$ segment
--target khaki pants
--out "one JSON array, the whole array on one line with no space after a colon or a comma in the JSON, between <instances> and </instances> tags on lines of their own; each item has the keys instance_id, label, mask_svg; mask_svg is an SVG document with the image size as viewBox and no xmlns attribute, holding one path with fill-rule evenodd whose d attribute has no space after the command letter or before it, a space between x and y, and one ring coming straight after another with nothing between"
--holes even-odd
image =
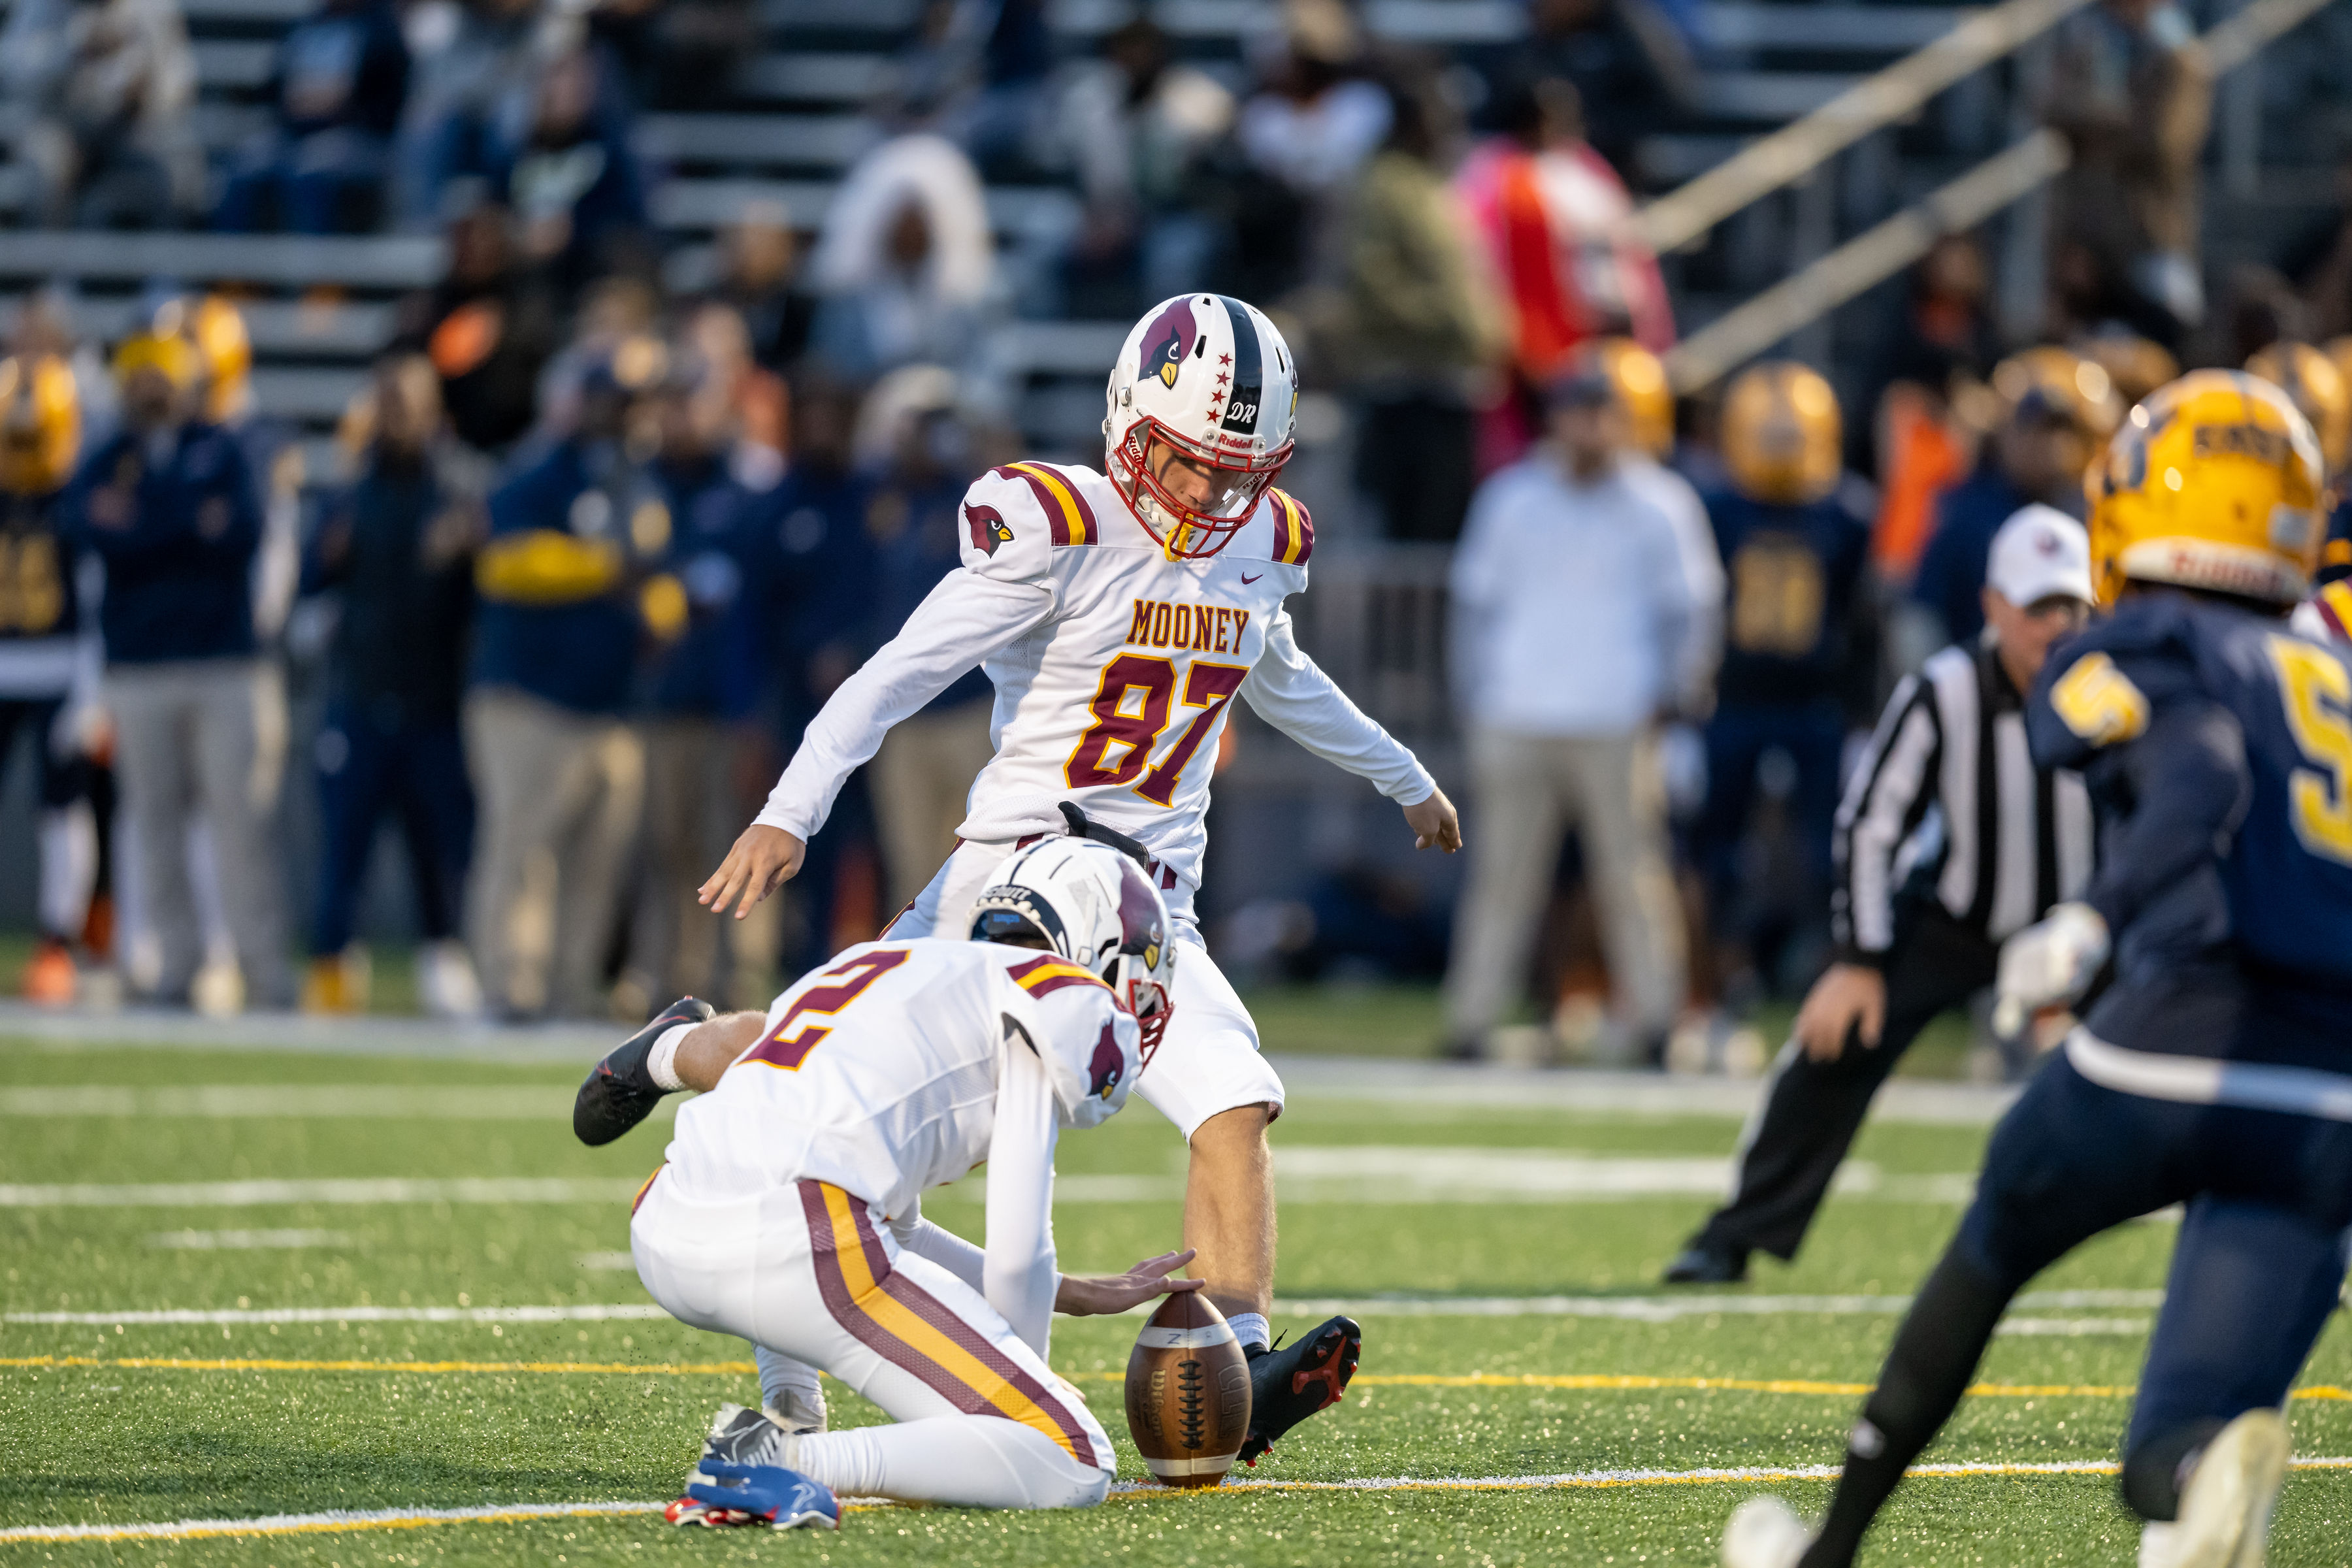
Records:
<instances>
[{"instance_id":1,"label":"khaki pants","mask_svg":"<svg viewBox=\"0 0 2352 1568\"><path fill-rule=\"evenodd\" d=\"M144 913L162 952L155 994L165 1000L184 1001L203 957L203 931L189 866L189 827L199 814L211 835L224 921L236 951L248 1005L289 1006L294 999L284 911L283 858L270 831L282 779L285 747L282 687L260 661L248 658L111 665L105 675L105 700L115 723L124 815L133 832Z\"/></svg>"},{"instance_id":2,"label":"khaki pants","mask_svg":"<svg viewBox=\"0 0 2352 1568\"><path fill-rule=\"evenodd\" d=\"M469 691L463 714L469 773L481 813L467 919L485 994L495 1014L581 1016L593 1014L599 966L614 931L622 872L640 818L645 789L644 757L635 734L617 718L582 714L508 687Z\"/></svg>"},{"instance_id":3,"label":"khaki pants","mask_svg":"<svg viewBox=\"0 0 2352 1568\"><path fill-rule=\"evenodd\" d=\"M887 875L888 898L893 910L903 910L921 893L940 863L956 848L956 829L967 815L967 799L972 782L994 753L990 736L991 703L977 700L937 715L917 715L890 730L873 763L872 784Z\"/></svg>"},{"instance_id":4,"label":"khaki pants","mask_svg":"<svg viewBox=\"0 0 2352 1568\"><path fill-rule=\"evenodd\" d=\"M1472 868L1459 914L1446 986L1449 1026L1457 1040L1480 1037L1502 1016L1522 989L1563 831L1577 828L1620 1013L1643 1035L1661 1034L1674 1024L1685 987L1686 952L1681 914L1669 870L1664 792L1652 736L1637 735L1543 737L1477 729L1470 736L1475 818L1469 834Z\"/></svg>"},{"instance_id":5,"label":"khaki pants","mask_svg":"<svg viewBox=\"0 0 2352 1568\"><path fill-rule=\"evenodd\" d=\"M730 784L730 732L716 720L679 717L648 721L638 726L646 770L644 861L630 942L629 977L655 1006L683 995L697 995L722 1005L757 1005L738 994L741 983L765 967L761 956L774 942L773 921L736 921L699 905L698 889L718 866L751 811L736 799Z\"/></svg>"}]
</instances>

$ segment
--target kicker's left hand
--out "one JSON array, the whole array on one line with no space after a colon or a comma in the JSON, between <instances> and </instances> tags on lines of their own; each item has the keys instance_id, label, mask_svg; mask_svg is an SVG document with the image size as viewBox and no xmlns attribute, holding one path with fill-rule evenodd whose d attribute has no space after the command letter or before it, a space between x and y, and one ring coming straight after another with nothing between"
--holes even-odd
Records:
<instances>
[{"instance_id":1,"label":"kicker's left hand","mask_svg":"<svg viewBox=\"0 0 2352 1568\"><path fill-rule=\"evenodd\" d=\"M1437 789L1426 800L1402 807L1406 823L1415 835L1415 848L1420 849L1437 847L1448 853L1459 851L1463 842L1459 821L1455 809L1442 789Z\"/></svg>"}]
</instances>

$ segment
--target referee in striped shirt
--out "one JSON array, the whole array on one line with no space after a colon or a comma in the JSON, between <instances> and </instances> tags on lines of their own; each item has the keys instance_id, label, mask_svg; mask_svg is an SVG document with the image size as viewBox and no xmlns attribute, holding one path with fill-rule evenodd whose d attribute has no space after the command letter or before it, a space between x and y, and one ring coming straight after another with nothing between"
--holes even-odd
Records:
<instances>
[{"instance_id":1,"label":"referee in striped shirt","mask_svg":"<svg viewBox=\"0 0 2352 1568\"><path fill-rule=\"evenodd\" d=\"M1744 1279L1752 1250L1792 1258L1881 1082L1927 1023L1993 982L2000 942L2084 888L2093 866L2093 814L2079 777L2033 766L2022 726L2021 702L2053 642L2084 624L2092 600L2087 540L2081 523L2039 503L2018 510L1996 533L1990 550L1981 639L1944 648L1896 689L1838 811L1832 920L1839 955L1809 993L1739 1145L1734 1193L1667 1268L1667 1283L1725 1283Z\"/></svg>"}]
</instances>

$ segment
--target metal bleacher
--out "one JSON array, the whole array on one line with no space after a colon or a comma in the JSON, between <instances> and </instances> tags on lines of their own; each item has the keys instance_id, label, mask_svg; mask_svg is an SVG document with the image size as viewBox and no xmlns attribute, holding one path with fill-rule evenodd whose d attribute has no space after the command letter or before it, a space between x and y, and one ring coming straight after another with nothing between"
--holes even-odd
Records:
<instances>
[{"instance_id":1,"label":"metal bleacher","mask_svg":"<svg viewBox=\"0 0 2352 1568\"><path fill-rule=\"evenodd\" d=\"M0 294L69 279L85 295L90 329L110 336L128 322L136 293L152 278L239 283L250 295L258 400L265 411L317 429L330 425L390 328L390 300L436 277L443 251L434 237L399 235L345 239L173 234L59 234L19 230L0 236ZM691 248L756 199L779 203L798 228L816 227L842 172L880 134L863 109L890 79L892 54L916 19L916 0L764 0L765 51L742 63L706 111L649 114L639 121L639 147L661 174L654 197L655 222L677 243ZM1872 72L1944 34L1975 12L1943 5L1710 0L1701 7L1707 41L1696 108L1676 131L1651 138L1639 152L1639 178L1654 194L1717 164L1756 136L1828 102ZM202 79L200 132L216 154L260 125L277 37L310 9L312 0L183 0ZM1084 407L1116 336L1109 323L1018 322L992 347L996 367L1026 389L1024 422L1039 436L1092 424ZM1360 14L1373 34L1398 42L1444 47L1507 43L1524 24L1522 0L1366 0ZM1279 26L1279 8L1262 0L1164 0L1151 10L1191 61L1240 88L1251 40ZM988 206L1008 255L1034 261L1050 252L1077 222L1076 202L1063 187L1040 184L992 186ZM1050 19L1075 51L1133 14L1128 0L1059 0ZM1701 316L1719 308L1706 292L1745 286L1738 276L1710 277L1705 257L1675 263ZM0 165L0 223L21 200L11 171Z\"/></svg>"}]
</instances>

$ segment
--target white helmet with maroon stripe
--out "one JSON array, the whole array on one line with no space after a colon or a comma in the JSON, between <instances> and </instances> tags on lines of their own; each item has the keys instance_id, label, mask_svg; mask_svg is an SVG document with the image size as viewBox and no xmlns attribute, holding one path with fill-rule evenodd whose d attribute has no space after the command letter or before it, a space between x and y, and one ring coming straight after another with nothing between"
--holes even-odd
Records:
<instances>
[{"instance_id":1,"label":"white helmet with maroon stripe","mask_svg":"<svg viewBox=\"0 0 2352 1568\"><path fill-rule=\"evenodd\" d=\"M1109 375L1106 421L1107 472L1141 523L1171 558L1213 556L1243 527L1292 452L1297 389L1297 366L1280 332L1259 310L1228 296L1199 293L1172 298L1153 308L1129 332Z\"/></svg>"},{"instance_id":2,"label":"white helmet with maroon stripe","mask_svg":"<svg viewBox=\"0 0 2352 1568\"><path fill-rule=\"evenodd\" d=\"M970 937L976 942L1043 937L1053 953L1109 985L1118 1001L1138 1020L1140 1047L1135 1060L1128 1061L1108 1031L1104 1037L1119 1059L1106 1059L1103 1041L1071 1042L1090 1054L1087 1060L1062 1059L1059 1049L1046 1049L1046 1065L1064 1114L1074 1126L1090 1126L1114 1113L1159 1045L1170 1014L1174 951L1165 901L1131 858L1106 845L1081 838L1055 836L1014 851L995 871L974 903Z\"/></svg>"}]
</instances>

